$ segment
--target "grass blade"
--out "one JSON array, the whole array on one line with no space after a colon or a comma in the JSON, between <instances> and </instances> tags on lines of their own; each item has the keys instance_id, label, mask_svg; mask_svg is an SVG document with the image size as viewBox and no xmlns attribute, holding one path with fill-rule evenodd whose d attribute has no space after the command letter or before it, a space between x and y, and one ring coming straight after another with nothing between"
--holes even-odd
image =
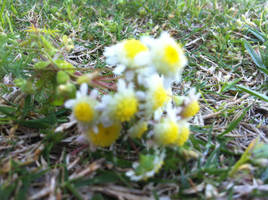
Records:
<instances>
[{"instance_id":1,"label":"grass blade","mask_svg":"<svg viewBox=\"0 0 268 200\"><path fill-rule=\"evenodd\" d=\"M228 127L227 127L225 131L218 135L218 137L221 137L230 132L235 128L237 127L237 126L244 117L249 109L250 109L251 106L250 106L246 108L245 108L241 115L230 123Z\"/></svg>"},{"instance_id":2,"label":"grass blade","mask_svg":"<svg viewBox=\"0 0 268 200\"><path fill-rule=\"evenodd\" d=\"M70 193L74 195L75 198L79 200L83 200L83 197L81 195L76 189L73 185L68 182L67 181L64 185L69 191Z\"/></svg>"},{"instance_id":3,"label":"grass blade","mask_svg":"<svg viewBox=\"0 0 268 200\"><path fill-rule=\"evenodd\" d=\"M267 70L263 62L262 61L261 57L256 52L248 42L244 40L244 45L251 57L253 61L257 66L257 67L261 70L266 74L268 75L268 68Z\"/></svg>"},{"instance_id":4,"label":"grass blade","mask_svg":"<svg viewBox=\"0 0 268 200\"><path fill-rule=\"evenodd\" d=\"M254 96L264 101L268 102L268 96L265 95L253 90L248 88L241 85L237 85L236 87L240 89L240 90L252 95L253 96Z\"/></svg>"},{"instance_id":5,"label":"grass blade","mask_svg":"<svg viewBox=\"0 0 268 200\"><path fill-rule=\"evenodd\" d=\"M255 29L251 28L249 28L248 31L252 34L260 41L264 43L267 39L264 34L260 32Z\"/></svg>"},{"instance_id":6,"label":"grass blade","mask_svg":"<svg viewBox=\"0 0 268 200\"><path fill-rule=\"evenodd\" d=\"M249 160L256 145L259 141L259 137L258 137L254 139L249 145L245 151L242 155L241 157L235 164L229 172L229 177L233 177L235 173L239 171L239 167L245 163Z\"/></svg>"}]
</instances>

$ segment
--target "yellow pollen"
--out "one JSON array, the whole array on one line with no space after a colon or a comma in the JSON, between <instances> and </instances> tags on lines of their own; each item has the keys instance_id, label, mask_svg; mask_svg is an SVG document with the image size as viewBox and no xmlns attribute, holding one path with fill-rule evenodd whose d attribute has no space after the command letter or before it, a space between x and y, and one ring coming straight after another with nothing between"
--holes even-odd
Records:
<instances>
[{"instance_id":1,"label":"yellow pollen","mask_svg":"<svg viewBox=\"0 0 268 200\"><path fill-rule=\"evenodd\" d=\"M178 133L179 129L178 125L174 122L172 121L168 121L170 122L163 122L165 123L169 123L163 131L159 133L156 137L157 137L158 142L164 145L174 144L178 138Z\"/></svg>"},{"instance_id":2,"label":"yellow pollen","mask_svg":"<svg viewBox=\"0 0 268 200\"><path fill-rule=\"evenodd\" d=\"M163 142L165 144L169 144L174 143L175 139L176 140L178 136L178 127L176 123L174 122L170 122L169 126L165 132L165 135L163 139L164 139Z\"/></svg>"},{"instance_id":3,"label":"yellow pollen","mask_svg":"<svg viewBox=\"0 0 268 200\"><path fill-rule=\"evenodd\" d=\"M94 111L91 105L87 102L80 102L76 104L73 111L74 113L75 118L79 121L82 122L88 122L92 121L94 115Z\"/></svg>"},{"instance_id":4,"label":"yellow pollen","mask_svg":"<svg viewBox=\"0 0 268 200\"><path fill-rule=\"evenodd\" d=\"M134 135L138 138L141 138L144 132L145 133L147 131L148 127L146 122L142 122L142 123L137 131L138 132Z\"/></svg>"},{"instance_id":5,"label":"yellow pollen","mask_svg":"<svg viewBox=\"0 0 268 200\"><path fill-rule=\"evenodd\" d=\"M124 98L119 101L116 106L115 117L117 119L122 122L127 121L129 121L134 115L137 111L138 107L138 102L136 98L134 97L126 97L128 98Z\"/></svg>"},{"instance_id":6,"label":"yellow pollen","mask_svg":"<svg viewBox=\"0 0 268 200\"><path fill-rule=\"evenodd\" d=\"M181 114L182 117L184 118L188 118L193 116L198 113L198 112L200 109L200 108L199 104L197 100L195 100L193 101L187 105L186 106L183 110Z\"/></svg>"},{"instance_id":7,"label":"yellow pollen","mask_svg":"<svg viewBox=\"0 0 268 200\"><path fill-rule=\"evenodd\" d=\"M179 60L179 54L177 50L171 45L167 45L165 48L165 60L169 65L173 65L177 63Z\"/></svg>"},{"instance_id":8,"label":"yellow pollen","mask_svg":"<svg viewBox=\"0 0 268 200\"><path fill-rule=\"evenodd\" d=\"M186 141L187 141L189 137L190 131L188 126L185 126L181 127L178 138L176 143L177 143L178 146L183 146Z\"/></svg>"},{"instance_id":9,"label":"yellow pollen","mask_svg":"<svg viewBox=\"0 0 268 200\"><path fill-rule=\"evenodd\" d=\"M139 41L134 39L130 39L130 40L125 41L124 48L126 52L126 56L131 59L135 59L133 58L139 53L144 52L142 51L146 51L149 49L146 46Z\"/></svg>"},{"instance_id":10,"label":"yellow pollen","mask_svg":"<svg viewBox=\"0 0 268 200\"><path fill-rule=\"evenodd\" d=\"M98 128L98 133L95 133L92 128L87 132L87 136L88 136L90 141L96 146L106 147L111 145L112 144L117 140L120 135L121 125L119 124L114 124L111 126L107 127L103 127L102 123L101 125L100 123L97 128Z\"/></svg>"},{"instance_id":11,"label":"yellow pollen","mask_svg":"<svg viewBox=\"0 0 268 200\"><path fill-rule=\"evenodd\" d=\"M168 95L165 89L161 86L159 87L154 91L153 98L154 99L153 110L157 110L156 109L163 106L164 104L168 99Z\"/></svg>"}]
</instances>

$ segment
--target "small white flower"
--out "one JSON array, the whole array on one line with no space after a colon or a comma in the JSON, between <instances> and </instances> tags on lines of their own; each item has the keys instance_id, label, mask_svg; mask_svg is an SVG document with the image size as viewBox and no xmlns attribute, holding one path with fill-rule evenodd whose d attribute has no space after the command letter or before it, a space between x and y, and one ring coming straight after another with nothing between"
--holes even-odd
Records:
<instances>
[{"instance_id":1,"label":"small white flower","mask_svg":"<svg viewBox=\"0 0 268 200\"><path fill-rule=\"evenodd\" d=\"M154 75L158 75L158 74L155 69L155 68L151 66L146 66L148 67L138 69L137 71L136 69L137 76L137 80L138 84L142 86L146 86L148 83L148 81L147 81L150 77Z\"/></svg>"},{"instance_id":2,"label":"small white flower","mask_svg":"<svg viewBox=\"0 0 268 200\"><path fill-rule=\"evenodd\" d=\"M184 143L188 140L190 132L189 123L184 120L179 116L177 116L178 111L170 104L167 108L167 113L165 117L161 119L160 123L155 124L153 132L154 132L154 141L155 141L157 145L170 146L183 146Z\"/></svg>"},{"instance_id":3,"label":"small white flower","mask_svg":"<svg viewBox=\"0 0 268 200\"><path fill-rule=\"evenodd\" d=\"M188 96L184 97L183 98L182 108L180 114L182 118L190 118L194 116L200 109L199 102L198 104L198 99L200 96L200 94L196 94L196 93L195 89L191 89Z\"/></svg>"},{"instance_id":4,"label":"small white flower","mask_svg":"<svg viewBox=\"0 0 268 200\"><path fill-rule=\"evenodd\" d=\"M150 117L154 112L155 116L157 120L161 115L164 109L165 105L167 105L169 101L170 102L172 93L170 88L165 89L163 82L163 77L161 77L157 74L153 74L151 77L147 78L144 85L146 88L146 90L137 92L137 95L144 103L140 105L140 109L144 110L144 114L146 118Z\"/></svg>"},{"instance_id":5,"label":"small white flower","mask_svg":"<svg viewBox=\"0 0 268 200\"><path fill-rule=\"evenodd\" d=\"M114 68L113 73L116 75L120 75L125 71L126 67L126 66L122 64L119 64Z\"/></svg>"},{"instance_id":6,"label":"small white flower","mask_svg":"<svg viewBox=\"0 0 268 200\"><path fill-rule=\"evenodd\" d=\"M187 59L181 46L172 38L170 36L167 32L163 32L158 39L156 39L152 42L150 42L150 49L152 64L160 74L163 74L166 78L173 79L177 80L180 76L181 73L183 69L187 64Z\"/></svg>"},{"instance_id":7,"label":"small white flower","mask_svg":"<svg viewBox=\"0 0 268 200\"><path fill-rule=\"evenodd\" d=\"M141 138L144 133L148 130L148 123L146 121L142 120L141 120L137 122L128 130L128 135L132 138Z\"/></svg>"},{"instance_id":8,"label":"small white flower","mask_svg":"<svg viewBox=\"0 0 268 200\"><path fill-rule=\"evenodd\" d=\"M125 40L120 42L117 44L110 47L106 47L104 53L105 58L106 56L106 63L112 66L113 66L117 65L114 71L115 74L120 75L128 68L130 69L134 69L138 68L143 67L149 63L150 62L150 58L148 49L141 41L133 39L128 39L130 40Z\"/></svg>"},{"instance_id":9,"label":"small white flower","mask_svg":"<svg viewBox=\"0 0 268 200\"><path fill-rule=\"evenodd\" d=\"M138 110L138 100L135 94L134 87L133 83L129 83L127 87L125 80L120 79L118 82L117 86L118 90L114 95L107 95L103 96L101 104L98 106L98 110L102 111L102 114L100 119L104 126L106 127L111 125L115 122L123 122L128 121L133 118L136 113Z\"/></svg>"},{"instance_id":10,"label":"small white flower","mask_svg":"<svg viewBox=\"0 0 268 200\"><path fill-rule=\"evenodd\" d=\"M179 131L179 127L177 122L176 119L171 118L169 117L165 117L167 118L163 118L159 123L155 124L153 132L154 132L154 140L158 146L159 145L164 146L171 145L175 144L175 143L178 138Z\"/></svg>"},{"instance_id":11,"label":"small white flower","mask_svg":"<svg viewBox=\"0 0 268 200\"><path fill-rule=\"evenodd\" d=\"M98 94L97 90L92 90L92 91L89 96L88 93L88 87L86 83L85 83L80 86L80 90L76 92L76 99L72 99L65 102L65 104L64 104L66 108L71 108L72 110L72 118L76 120L78 122L83 125L88 125L93 124L96 120L98 116L98 113L95 108L97 104L97 103L96 99Z\"/></svg>"},{"instance_id":12,"label":"small white flower","mask_svg":"<svg viewBox=\"0 0 268 200\"><path fill-rule=\"evenodd\" d=\"M158 150L155 155L146 155L142 158L146 158L144 159L140 159L140 162L134 162L133 165L133 170L126 172L126 176L127 176L133 181L147 180L149 178L159 171L163 164L164 162L165 154L164 150L161 154ZM145 162L147 163L142 163ZM149 169L148 167L149 165Z\"/></svg>"}]
</instances>

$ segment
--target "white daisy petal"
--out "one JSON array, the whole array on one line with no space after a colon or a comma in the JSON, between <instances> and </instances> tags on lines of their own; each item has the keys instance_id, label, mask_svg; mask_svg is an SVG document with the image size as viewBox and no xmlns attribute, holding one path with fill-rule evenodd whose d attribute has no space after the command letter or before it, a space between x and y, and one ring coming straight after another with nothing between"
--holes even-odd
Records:
<instances>
[{"instance_id":1,"label":"white daisy petal","mask_svg":"<svg viewBox=\"0 0 268 200\"><path fill-rule=\"evenodd\" d=\"M126 82L122 79L119 79L117 85L117 87L118 91L122 91L125 90L126 86Z\"/></svg>"},{"instance_id":2,"label":"white daisy petal","mask_svg":"<svg viewBox=\"0 0 268 200\"><path fill-rule=\"evenodd\" d=\"M76 101L73 99L69 100L67 100L64 105L66 108L72 108Z\"/></svg>"},{"instance_id":3,"label":"white daisy petal","mask_svg":"<svg viewBox=\"0 0 268 200\"><path fill-rule=\"evenodd\" d=\"M137 90L136 95L139 100L145 100L146 96L146 93L142 91L138 91Z\"/></svg>"},{"instance_id":4,"label":"white daisy petal","mask_svg":"<svg viewBox=\"0 0 268 200\"><path fill-rule=\"evenodd\" d=\"M118 64L120 65L116 65L118 66L114 68L113 73L116 75L122 75L122 72L124 72L126 68L126 66L121 64Z\"/></svg>"},{"instance_id":5,"label":"white daisy petal","mask_svg":"<svg viewBox=\"0 0 268 200\"><path fill-rule=\"evenodd\" d=\"M98 90L94 89L93 89L90 94L90 97L96 99L98 96Z\"/></svg>"},{"instance_id":6,"label":"white daisy petal","mask_svg":"<svg viewBox=\"0 0 268 200\"><path fill-rule=\"evenodd\" d=\"M97 126L96 125L94 126L93 127L94 134L95 132L97 134L99 130Z\"/></svg>"},{"instance_id":7,"label":"white daisy petal","mask_svg":"<svg viewBox=\"0 0 268 200\"><path fill-rule=\"evenodd\" d=\"M88 140L85 135L79 135L76 139L75 141L80 144L85 144L89 141Z\"/></svg>"},{"instance_id":8,"label":"white daisy petal","mask_svg":"<svg viewBox=\"0 0 268 200\"><path fill-rule=\"evenodd\" d=\"M77 91L76 94L76 99L79 99L83 96L80 91Z\"/></svg>"},{"instance_id":9,"label":"white daisy petal","mask_svg":"<svg viewBox=\"0 0 268 200\"><path fill-rule=\"evenodd\" d=\"M148 51L144 52L143 52L139 54L135 57L134 61L137 66L144 66L148 64L149 64L151 59L150 60L150 55Z\"/></svg>"},{"instance_id":10,"label":"white daisy petal","mask_svg":"<svg viewBox=\"0 0 268 200\"><path fill-rule=\"evenodd\" d=\"M125 73L125 77L128 82L131 82L134 78L135 74L134 71L128 71Z\"/></svg>"},{"instance_id":11,"label":"white daisy petal","mask_svg":"<svg viewBox=\"0 0 268 200\"><path fill-rule=\"evenodd\" d=\"M149 47L150 49L152 47L155 41L155 39L149 36L142 36L144 37L140 37L142 38L140 39L142 43Z\"/></svg>"},{"instance_id":12,"label":"white daisy petal","mask_svg":"<svg viewBox=\"0 0 268 200\"><path fill-rule=\"evenodd\" d=\"M82 95L87 95L88 91L88 87L87 83L83 83L80 87L81 96Z\"/></svg>"},{"instance_id":13,"label":"white daisy petal","mask_svg":"<svg viewBox=\"0 0 268 200\"><path fill-rule=\"evenodd\" d=\"M159 121L161 118L163 111L160 107L159 109L157 109L154 113L154 120Z\"/></svg>"},{"instance_id":14,"label":"white daisy petal","mask_svg":"<svg viewBox=\"0 0 268 200\"><path fill-rule=\"evenodd\" d=\"M126 175L130 177L131 176L133 176L135 174L133 170L129 170L131 171L127 171L126 174Z\"/></svg>"}]
</instances>

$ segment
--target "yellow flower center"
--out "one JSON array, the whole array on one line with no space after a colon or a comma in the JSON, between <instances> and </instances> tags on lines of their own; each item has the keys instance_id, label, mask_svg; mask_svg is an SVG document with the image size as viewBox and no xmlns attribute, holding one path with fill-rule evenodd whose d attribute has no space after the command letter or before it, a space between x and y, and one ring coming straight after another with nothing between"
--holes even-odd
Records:
<instances>
[{"instance_id":1,"label":"yellow flower center","mask_svg":"<svg viewBox=\"0 0 268 200\"><path fill-rule=\"evenodd\" d=\"M197 100L195 100L193 101L186 106L183 110L181 114L182 117L187 118L191 117L198 113L198 112L200 109L200 108L199 104Z\"/></svg>"},{"instance_id":2,"label":"yellow flower center","mask_svg":"<svg viewBox=\"0 0 268 200\"><path fill-rule=\"evenodd\" d=\"M145 122L141 122L136 125L138 127L136 127L131 135L133 136L131 137L137 138L141 138L144 133L148 130L148 124Z\"/></svg>"},{"instance_id":3,"label":"yellow flower center","mask_svg":"<svg viewBox=\"0 0 268 200\"><path fill-rule=\"evenodd\" d=\"M136 134L137 138L141 138L143 134L143 133L147 131L148 127L146 122L143 122L139 128Z\"/></svg>"},{"instance_id":4,"label":"yellow flower center","mask_svg":"<svg viewBox=\"0 0 268 200\"><path fill-rule=\"evenodd\" d=\"M134 59L135 56L140 53L144 51L146 51L149 49L146 46L139 41L134 39L130 39L130 40L125 41L124 48L126 52L126 56L131 59Z\"/></svg>"},{"instance_id":5,"label":"yellow flower center","mask_svg":"<svg viewBox=\"0 0 268 200\"><path fill-rule=\"evenodd\" d=\"M106 147L112 145L120 135L121 125L119 124L114 124L111 126L107 127L103 127L102 123L101 125L100 123L98 126L98 133L95 133L92 129L87 132L87 136L88 136L90 141L96 146Z\"/></svg>"},{"instance_id":6,"label":"yellow flower center","mask_svg":"<svg viewBox=\"0 0 268 200\"><path fill-rule=\"evenodd\" d=\"M168 99L168 95L165 89L161 86L159 87L154 91L153 96L154 101L153 106L153 110L157 110L156 109L163 106L164 104Z\"/></svg>"},{"instance_id":7,"label":"yellow flower center","mask_svg":"<svg viewBox=\"0 0 268 200\"><path fill-rule=\"evenodd\" d=\"M165 144L169 144L174 143L175 139L176 140L178 136L178 127L176 123L174 122L170 122L169 126L165 131L164 137L163 139L163 143Z\"/></svg>"},{"instance_id":8,"label":"yellow flower center","mask_svg":"<svg viewBox=\"0 0 268 200\"><path fill-rule=\"evenodd\" d=\"M167 45L165 48L164 53L165 51L165 60L169 65L173 65L177 63L179 60L179 54L177 50L171 45Z\"/></svg>"},{"instance_id":9,"label":"yellow flower center","mask_svg":"<svg viewBox=\"0 0 268 200\"><path fill-rule=\"evenodd\" d=\"M176 142L178 146L183 146L183 144L187 141L189 137L190 131L188 126L184 126L182 127L181 127L178 138Z\"/></svg>"},{"instance_id":10,"label":"yellow flower center","mask_svg":"<svg viewBox=\"0 0 268 200\"><path fill-rule=\"evenodd\" d=\"M88 122L92 121L92 120L94 116L94 110L91 105L87 102L80 102L76 104L73 111L74 113L75 118L79 121L82 122Z\"/></svg>"},{"instance_id":11,"label":"yellow flower center","mask_svg":"<svg viewBox=\"0 0 268 200\"><path fill-rule=\"evenodd\" d=\"M127 121L129 121L134 115L137 112L138 108L138 103L137 99L133 96L134 97L129 97L123 98L119 101L118 102L116 106L115 116L116 118L117 119L122 122Z\"/></svg>"},{"instance_id":12,"label":"yellow flower center","mask_svg":"<svg viewBox=\"0 0 268 200\"><path fill-rule=\"evenodd\" d=\"M178 133L179 129L178 125L174 122L172 121L168 121L170 122L162 122L164 123L168 123L165 129L161 132L156 135L157 138L156 138L158 142L164 145L174 144L176 141L178 137Z\"/></svg>"}]
</instances>

